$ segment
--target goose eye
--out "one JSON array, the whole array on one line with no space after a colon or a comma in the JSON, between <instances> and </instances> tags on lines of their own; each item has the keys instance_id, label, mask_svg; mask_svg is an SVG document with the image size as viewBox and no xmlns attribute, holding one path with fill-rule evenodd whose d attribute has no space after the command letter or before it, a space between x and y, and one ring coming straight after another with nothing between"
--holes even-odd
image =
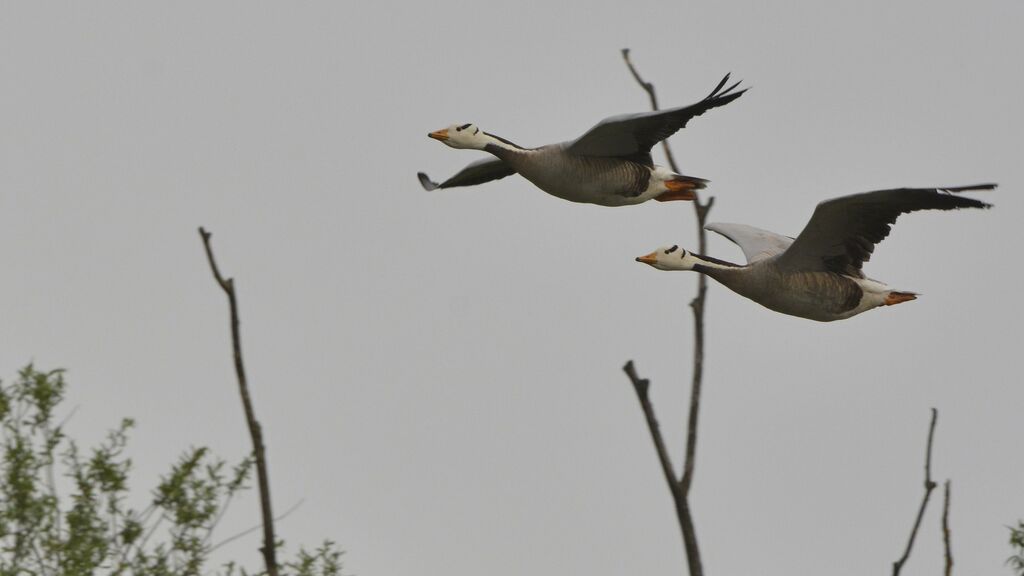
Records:
<instances>
[{"instance_id":1,"label":"goose eye","mask_svg":"<svg viewBox=\"0 0 1024 576\"><path fill-rule=\"evenodd\" d=\"M670 248L666 250L665 251L665 255L670 254L677 250L678 249L678 245L675 245Z\"/></svg>"},{"instance_id":2,"label":"goose eye","mask_svg":"<svg viewBox=\"0 0 1024 576\"><path fill-rule=\"evenodd\" d=\"M461 131L467 128L472 124L468 123L466 124L465 124L456 128L456 131Z\"/></svg>"}]
</instances>

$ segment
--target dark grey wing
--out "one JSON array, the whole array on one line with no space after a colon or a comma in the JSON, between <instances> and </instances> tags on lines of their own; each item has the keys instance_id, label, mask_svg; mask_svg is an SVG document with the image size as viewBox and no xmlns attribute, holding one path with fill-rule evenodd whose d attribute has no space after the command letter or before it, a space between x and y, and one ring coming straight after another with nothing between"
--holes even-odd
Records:
<instances>
[{"instance_id":1,"label":"dark grey wing","mask_svg":"<svg viewBox=\"0 0 1024 576\"><path fill-rule=\"evenodd\" d=\"M445 188L476 185L506 177L516 172L501 160L496 158L476 161L468 165L460 171L440 184L433 182L423 171L417 174L420 182L425 190L430 191L440 188Z\"/></svg>"},{"instance_id":2,"label":"dark grey wing","mask_svg":"<svg viewBox=\"0 0 1024 576\"><path fill-rule=\"evenodd\" d=\"M778 266L789 270L830 271L855 277L863 277L862 264L870 258L875 245L887 237L899 214L928 209L947 210L966 208L989 208L989 204L974 199L953 195L958 192L995 189L995 183L952 188L906 188L876 191L836 198L819 203L810 220L791 246L776 261Z\"/></svg>"},{"instance_id":3,"label":"dark grey wing","mask_svg":"<svg viewBox=\"0 0 1024 576\"><path fill-rule=\"evenodd\" d=\"M707 97L693 105L657 111L611 117L601 121L582 136L568 145L568 150L575 154L600 157L646 155L654 145L670 136L685 126L691 118L698 116L709 110L729 103L742 95L747 89L733 92L740 82L723 89L730 76L727 74Z\"/></svg>"}]
</instances>

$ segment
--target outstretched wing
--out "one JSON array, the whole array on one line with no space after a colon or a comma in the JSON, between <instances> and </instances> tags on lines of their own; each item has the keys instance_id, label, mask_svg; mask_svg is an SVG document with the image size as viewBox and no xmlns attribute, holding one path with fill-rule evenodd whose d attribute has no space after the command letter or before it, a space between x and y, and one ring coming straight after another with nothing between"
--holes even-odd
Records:
<instances>
[{"instance_id":1,"label":"outstretched wing","mask_svg":"<svg viewBox=\"0 0 1024 576\"><path fill-rule=\"evenodd\" d=\"M709 110L729 103L742 95L747 89L733 92L739 81L722 90L730 76L727 74L707 97L693 105L651 112L615 116L601 121L582 136L568 145L568 151L579 155L607 157L647 155L653 146L683 128L691 118L698 116Z\"/></svg>"},{"instance_id":2,"label":"outstretched wing","mask_svg":"<svg viewBox=\"0 0 1024 576\"><path fill-rule=\"evenodd\" d=\"M995 183L951 188L907 188L875 191L832 199L819 203L810 220L790 248L783 253L776 262L780 267L792 270L830 271L856 277L863 277L862 264L870 258L875 245L887 237L899 214L928 209L947 210L966 208L989 208L989 204L974 199L958 196L953 193L995 189Z\"/></svg>"},{"instance_id":3,"label":"outstretched wing","mask_svg":"<svg viewBox=\"0 0 1024 576\"><path fill-rule=\"evenodd\" d=\"M433 181L422 171L417 174L420 182L425 190L430 191L440 188L445 188L476 185L506 177L516 172L501 160L496 158L490 158L473 162L451 177L439 184Z\"/></svg>"},{"instance_id":4,"label":"outstretched wing","mask_svg":"<svg viewBox=\"0 0 1024 576\"><path fill-rule=\"evenodd\" d=\"M749 264L783 253L794 242L793 238L781 235L755 227L742 224L726 223L713 223L705 226L705 229L718 233L735 243L741 248Z\"/></svg>"}]
</instances>

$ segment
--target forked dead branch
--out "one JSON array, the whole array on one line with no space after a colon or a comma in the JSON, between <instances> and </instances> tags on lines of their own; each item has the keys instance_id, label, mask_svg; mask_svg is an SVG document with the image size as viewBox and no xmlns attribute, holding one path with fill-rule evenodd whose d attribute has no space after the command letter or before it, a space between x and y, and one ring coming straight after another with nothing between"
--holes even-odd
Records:
<instances>
[{"instance_id":1,"label":"forked dead branch","mask_svg":"<svg viewBox=\"0 0 1024 576\"><path fill-rule=\"evenodd\" d=\"M935 427L937 422L937 409L931 408L932 416L927 440L925 466L924 494L903 555L893 565L893 576L898 576L903 566L909 557L930 498L931 493L937 485L931 478L931 468L932 450Z\"/></svg>"},{"instance_id":2,"label":"forked dead branch","mask_svg":"<svg viewBox=\"0 0 1024 576\"><path fill-rule=\"evenodd\" d=\"M931 472L932 450L935 430L937 422L938 413L936 409L932 408L926 447L924 493L906 546L903 555L893 563L893 576L898 576L909 558L924 516L932 491L938 486L932 479ZM948 576L952 574L953 561L951 547L951 532L949 527L950 481L946 480L944 488L944 501L941 522L944 548L945 566L944 574Z\"/></svg>"}]
</instances>

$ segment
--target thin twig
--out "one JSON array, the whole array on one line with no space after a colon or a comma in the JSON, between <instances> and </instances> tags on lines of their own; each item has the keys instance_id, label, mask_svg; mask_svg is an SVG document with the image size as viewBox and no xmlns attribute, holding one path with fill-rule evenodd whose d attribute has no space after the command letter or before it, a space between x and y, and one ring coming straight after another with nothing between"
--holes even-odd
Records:
<instances>
[{"instance_id":1,"label":"thin twig","mask_svg":"<svg viewBox=\"0 0 1024 576\"><path fill-rule=\"evenodd\" d=\"M260 550L264 558L266 569L269 576L278 576L278 566L276 560L276 544L265 451L261 427L255 416L245 373L241 349L240 322L238 313L237 298L232 278L224 279L217 266L210 243L211 234L200 226L199 230L214 278L227 295L229 302L234 363L241 397L250 434L253 444L262 512L264 542Z\"/></svg>"},{"instance_id":2,"label":"thin twig","mask_svg":"<svg viewBox=\"0 0 1024 576\"><path fill-rule=\"evenodd\" d=\"M238 533L218 542L210 547L206 552L211 552L229 543L247 535L261 528L261 525L257 525ZM300 508L305 499L301 499L282 514L274 518L275 522L283 520Z\"/></svg>"},{"instance_id":3,"label":"thin twig","mask_svg":"<svg viewBox=\"0 0 1024 576\"><path fill-rule=\"evenodd\" d=\"M651 403L649 399L648 391L650 382L646 379L642 379L637 375L632 359L624 365L623 369L631 381L635 390L646 419L666 481L673 492L677 489L677 484L670 459Z\"/></svg>"},{"instance_id":4,"label":"thin twig","mask_svg":"<svg viewBox=\"0 0 1024 576\"><path fill-rule=\"evenodd\" d=\"M65 426L72 418L76 414L79 409L81 405L75 405L70 411L64 419L60 422L56 428L58 430L62 430Z\"/></svg>"},{"instance_id":5,"label":"thin twig","mask_svg":"<svg viewBox=\"0 0 1024 576\"><path fill-rule=\"evenodd\" d=\"M144 550L146 545L163 521L167 518L165 514L162 513L146 533L136 544L136 552L140 553Z\"/></svg>"},{"instance_id":6,"label":"thin twig","mask_svg":"<svg viewBox=\"0 0 1024 576\"><path fill-rule=\"evenodd\" d=\"M678 482L670 482L670 489L675 499L677 515L681 528L686 551L690 576L703 576L702 564L693 521L688 499L694 476L700 403L702 386L704 350L704 317L707 288L706 276L700 272L698 276L697 296L690 303L694 319L694 345L693 368L682 477ZM693 202L697 225L699 253L706 253L706 233L704 227L708 213L713 205L714 198L710 196L706 203L702 203L698 194ZM622 49L622 56L633 77L649 96L652 111L659 109L655 88L653 84L644 80L632 62L627 49ZM667 140L662 140L663 149L670 168L677 173L681 173Z\"/></svg>"},{"instance_id":7,"label":"thin twig","mask_svg":"<svg viewBox=\"0 0 1024 576\"><path fill-rule=\"evenodd\" d=\"M950 496L951 488L951 481L947 479L944 485L944 502L942 522L943 537L945 553L945 576L951 576L953 571L953 561L951 545L951 533L949 525Z\"/></svg>"},{"instance_id":8,"label":"thin twig","mask_svg":"<svg viewBox=\"0 0 1024 576\"><path fill-rule=\"evenodd\" d=\"M932 414L927 441L926 451L924 491L924 495L919 509L903 555L893 565L893 576L898 576L903 566L910 556L914 542L922 521L931 493L937 485L931 478L931 466L932 450L934 433L937 421L937 410L933 407L931 410Z\"/></svg>"},{"instance_id":9,"label":"thin twig","mask_svg":"<svg viewBox=\"0 0 1024 576\"><path fill-rule=\"evenodd\" d=\"M202 543L205 547L212 538L214 532L224 517L234 497L234 493L228 493L228 494L224 501L213 522L208 529L206 535L203 539Z\"/></svg>"}]
</instances>

